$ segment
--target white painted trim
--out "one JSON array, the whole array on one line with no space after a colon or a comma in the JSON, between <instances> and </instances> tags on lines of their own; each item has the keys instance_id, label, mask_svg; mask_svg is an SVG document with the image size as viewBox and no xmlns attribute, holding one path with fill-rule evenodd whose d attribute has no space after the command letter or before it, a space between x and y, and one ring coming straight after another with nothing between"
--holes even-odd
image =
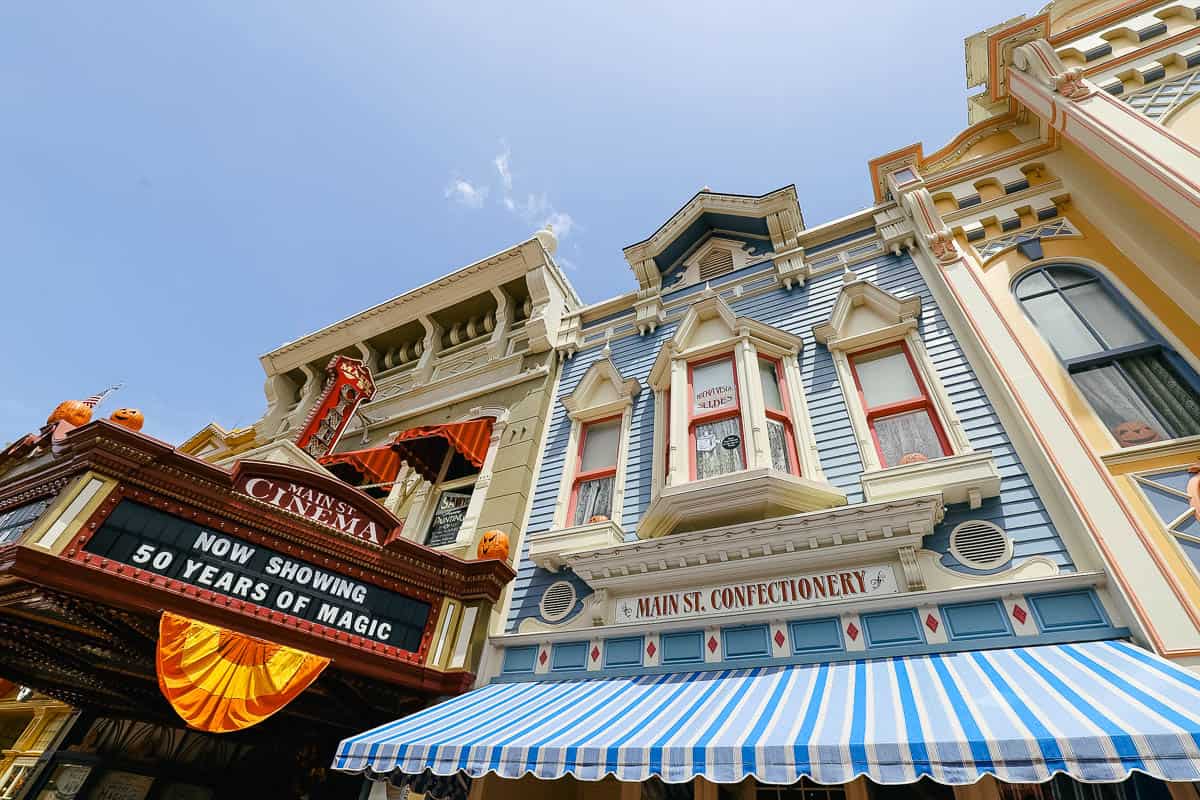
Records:
<instances>
[{"instance_id":1,"label":"white painted trim","mask_svg":"<svg viewBox=\"0 0 1200 800\"><path fill-rule=\"evenodd\" d=\"M63 534L77 519L89 502L105 485L105 481L91 477L78 493L36 542L35 546L47 549L52 549Z\"/></svg>"},{"instance_id":2,"label":"white painted trim","mask_svg":"<svg viewBox=\"0 0 1200 800\"><path fill-rule=\"evenodd\" d=\"M465 606L451 655L447 665L447 669L458 669L464 667L469 646L473 636L476 619L479 611L479 606Z\"/></svg>"},{"instance_id":3,"label":"white painted trim","mask_svg":"<svg viewBox=\"0 0 1200 800\"><path fill-rule=\"evenodd\" d=\"M904 592L871 598L858 597L830 600L787 609L788 621L825 617L846 612L856 614L932 605L938 605L1087 588L1100 589L1106 585L1107 577L1103 572L1089 571L1014 580L1002 576L991 581L931 590ZM767 609L714 615L705 619L689 618L616 623L588 628L588 635L610 637L697 629L698 622L711 626L705 630L719 630L719 626L729 626L769 622L780 617L780 608ZM488 640L497 647L519 646L524 644L579 640L579 630L565 629L557 631L542 630L494 635ZM1112 624L1121 626L1122 622L1114 616ZM1033 613L1022 599L1026 611Z\"/></svg>"}]
</instances>

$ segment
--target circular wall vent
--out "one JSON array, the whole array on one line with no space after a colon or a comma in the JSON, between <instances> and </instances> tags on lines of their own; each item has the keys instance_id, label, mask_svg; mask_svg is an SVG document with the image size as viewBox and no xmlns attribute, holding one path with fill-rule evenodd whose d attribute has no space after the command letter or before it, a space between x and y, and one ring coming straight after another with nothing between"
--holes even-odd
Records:
<instances>
[{"instance_id":1,"label":"circular wall vent","mask_svg":"<svg viewBox=\"0 0 1200 800\"><path fill-rule=\"evenodd\" d=\"M997 568L1012 558L1012 542L1002 529L989 522L973 520L961 523L954 528L950 535L950 550L953 556L967 567L983 570Z\"/></svg>"},{"instance_id":2,"label":"circular wall vent","mask_svg":"<svg viewBox=\"0 0 1200 800\"><path fill-rule=\"evenodd\" d=\"M540 605L541 616L548 622L556 622L567 616L575 606L577 599L577 594L574 585L567 581L560 580L553 583L544 591Z\"/></svg>"}]
</instances>

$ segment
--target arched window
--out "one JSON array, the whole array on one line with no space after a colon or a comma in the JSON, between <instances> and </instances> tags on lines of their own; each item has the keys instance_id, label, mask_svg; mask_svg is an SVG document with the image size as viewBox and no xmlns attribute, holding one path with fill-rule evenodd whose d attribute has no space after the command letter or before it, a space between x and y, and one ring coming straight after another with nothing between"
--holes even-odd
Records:
<instances>
[{"instance_id":1,"label":"arched window","mask_svg":"<svg viewBox=\"0 0 1200 800\"><path fill-rule=\"evenodd\" d=\"M1122 447L1200 434L1200 401L1197 376L1139 315L1118 298L1109 285L1094 272L1077 266L1049 265L1023 275L1014 286L1015 295L1025 311L1059 357L1085 397Z\"/></svg>"}]
</instances>

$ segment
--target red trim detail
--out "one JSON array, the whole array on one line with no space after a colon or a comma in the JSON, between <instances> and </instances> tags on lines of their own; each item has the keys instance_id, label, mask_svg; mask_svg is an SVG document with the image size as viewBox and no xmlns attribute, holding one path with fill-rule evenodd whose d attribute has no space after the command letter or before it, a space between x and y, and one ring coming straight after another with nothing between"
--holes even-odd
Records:
<instances>
[{"instance_id":1,"label":"red trim detail","mask_svg":"<svg viewBox=\"0 0 1200 800\"><path fill-rule=\"evenodd\" d=\"M852 622L847 625L846 632L851 641L856 641L860 632L857 626Z\"/></svg>"},{"instance_id":2,"label":"red trim detail","mask_svg":"<svg viewBox=\"0 0 1200 800\"><path fill-rule=\"evenodd\" d=\"M943 451L943 455L952 455L952 450L936 408L933 403L926 386L906 343L902 341L890 343L851 354L848 359L858 395L860 406L865 414L880 461L881 466L888 467L876 429L876 419L912 411L923 410L927 413ZM856 362L862 356L897 347L905 357L912 375L920 393L917 397L872 407L867 404Z\"/></svg>"},{"instance_id":3,"label":"red trim detail","mask_svg":"<svg viewBox=\"0 0 1200 800\"><path fill-rule=\"evenodd\" d=\"M775 378L783 407L782 409L772 409L764 404L767 419L782 422L785 427L786 439L789 456L789 472L798 476L802 474L799 460L794 431L793 418L788 399L787 385L782 373L782 360L759 354L758 361L770 363L775 373ZM760 369L762 365L759 363L755 365Z\"/></svg>"},{"instance_id":4,"label":"red trim detail","mask_svg":"<svg viewBox=\"0 0 1200 800\"><path fill-rule=\"evenodd\" d=\"M574 468L574 474L566 523L567 527L573 526L577 504L579 487L583 483L611 476L615 478L617 457L619 450L619 438L616 449L613 453L613 462L612 466L586 472L582 472L582 462L588 431L593 426L610 423L616 421L618 425L618 437L624 433L620 429L621 415L592 421L582 425ZM610 518L615 509L609 508Z\"/></svg>"},{"instance_id":5,"label":"red trim detail","mask_svg":"<svg viewBox=\"0 0 1200 800\"><path fill-rule=\"evenodd\" d=\"M314 407L296 440L296 445L315 458L326 455L334 448L360 403L371 398L376 390L370 369L360 360L339 355L332 358L326 366L327 381L323 393ZM333 420L332 430L322 433L322 425L328 418Z\"/></svg>"}]
</instances>

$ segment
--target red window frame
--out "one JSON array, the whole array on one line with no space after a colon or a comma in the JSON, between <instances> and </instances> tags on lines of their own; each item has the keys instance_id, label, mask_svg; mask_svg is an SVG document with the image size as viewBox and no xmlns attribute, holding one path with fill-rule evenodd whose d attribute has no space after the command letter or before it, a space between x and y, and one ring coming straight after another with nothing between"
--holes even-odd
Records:
<instances>
[{"instance_id":1,"label":"red window frame","mask_svg":"<svg viewBox=\"0 0 1200 800\"><path fill-rule=\"evenodd\" d=\"M621 433L619 428L621 419L621 414L589 421L581 424L579 440L574 468L574 477L572 486L567 518L567 528L575 525L575 515L579 488L582 483L611 476L615 478L617 462L619 455L619 437L616 450L613 454L613 466L586 472L582 472L582 460L589 427L597 425L614 422L618 422L618 437ZM610 520L614 509L610 508L609 514Z\"/></svg>"},{"instance_id":2,"label":"red window frame","mask_svg":"<svg viewBox=\"0 0 1200 800\"><path fill-rule=\"evenodd\" d=\"M786 380L783 374L782 363L781 359L759 353L757 357L756 366L761 370L763 366L761 362L769 363L774 371L776 383L778 387L783 409L773 409L767 406L764 395L763 402L767 419L782 422L784 425L789 457L790 473L797 476L801 475L800 463L795 437L795 428L789 403Z\"/></svg>"},{"instance_id":3,"label":"red window frame","mask_svg":"<svg viewBox=\"0 0 1200 800\"><path fill-rule=\"evenodd\" d=\"M943 456L948 456L953 453L937 409L930 395L927 387L906 342L900 341L871 348L850 354L848 359L858 395L860 406L865 414L875 447L882 467L888 467L876 430L875 421L879 418L917 410L925 410L930 420L943 451ZM857 366L858 359L880 351L898 349L903 353L920 394L914 398L871 407L867 405Z\"/></svg>"},{"instance_id":4,"label":"red window frame","mask_svg":"<svg viewBox=\"0 0 1200 800\"><path fill-rule=\"evenodd\" d=\"M688 390L687 395L690 480L697 480L696 448L695 430L697 425L715 422L734 417L738 418L739 446L744 470L746 464L744 426L742 419L740 397L740 384L736 360L732 351L710 357L688 362ZM709 412L696 413L693 377L694 368L725 359L730 362L734 388L734 404L732 408L721 409Z\"/></svg>"}]
</instances>

